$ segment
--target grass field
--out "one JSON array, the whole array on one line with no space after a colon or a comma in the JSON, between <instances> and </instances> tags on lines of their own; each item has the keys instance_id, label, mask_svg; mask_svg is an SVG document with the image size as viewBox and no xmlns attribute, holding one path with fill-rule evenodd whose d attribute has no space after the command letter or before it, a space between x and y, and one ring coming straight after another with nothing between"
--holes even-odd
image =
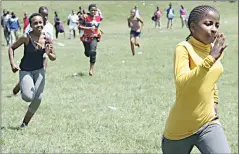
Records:
<instances>
[{"instance_id":1,"label":"grass field","mask_svg":"<svg viewBox=\"0 0 239 154\"><path fill-rule=\"evenodd\" d=\"M104 16L104 20L101 26L105 33L102 40L98 45L95 72L93 77L88 77L89 59L84 56L83 46L79 39L69 40L67 31L65 40L61 34L59 39L54 41L58 60L49 63L47 70L46 83L42 104L30 123L28 128L23 130L16 130L15 127L19 126L28 106L19 95L11 96L12 89L18 80L18 73L13 74L10 67L6 47L2 46L1 58L2 62L2 139L1 144L3 153L127 153L161 153L161 137L168 113L175 100L175 90L173 76L173 55L176 44L184 40L189 34L188 29L182 27L177 13L173 30L167 30L165 15L162 19L163 29L154 29L154 24L150 19L157 4L162 9L168 7L168 2L146 2L145 7L141 2L131 1L104 1L97 2ZM209 4L215 6L221 13L221 25L220 29L227 37L228 46L223 60L224 72L218 84L219 88L219 115L233 153L238 153L238 66L238 4L226 2L179 2L173 1L173 6L177 12L182 3L189 10L199 4ZM14 12L22 19L24 10L30 13L36 12L39 6L44 5L49 6L50 16L50 22L53 23L53 12L57 10L61 19L65 22L72 9L78 10L79 5L86 9L91 2L81 1L70 2L44 1L3 1L2 7ZM135 51L143 53L132 57L129 42L129 31L126 21L129 11L137 3L145 23L141 40L142 48ZM22 47L15 52L15 60L19 63L23 53ZM65 43L64 47L58 46L57 42ZM199 153L195 147L192 152ZM6 43L2 35L2 44ZM81 74L73 77L74 73Z\"/></svg>"}]
</instances>

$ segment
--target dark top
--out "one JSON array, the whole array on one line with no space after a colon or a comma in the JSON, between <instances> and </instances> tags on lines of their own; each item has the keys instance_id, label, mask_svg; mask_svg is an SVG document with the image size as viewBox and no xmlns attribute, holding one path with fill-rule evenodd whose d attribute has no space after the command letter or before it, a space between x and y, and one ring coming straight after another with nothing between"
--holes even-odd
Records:
<instances>
[{"instance_id":1,"label":"dark top","mask_svg":"<svg viewBox=\"0 0 239 154\"><path fill-rule=\"evenodd\" d=\"M22 59L21 58L20 68L21 70L26 71L32 71L37 70L43 68L43 54L45 53L45 49L36 49L32 43L33 41L30 36L31 35L28 35L29 39L29 42L26 46L24 43L24 55Z\"/></svg>"}]
</instances>

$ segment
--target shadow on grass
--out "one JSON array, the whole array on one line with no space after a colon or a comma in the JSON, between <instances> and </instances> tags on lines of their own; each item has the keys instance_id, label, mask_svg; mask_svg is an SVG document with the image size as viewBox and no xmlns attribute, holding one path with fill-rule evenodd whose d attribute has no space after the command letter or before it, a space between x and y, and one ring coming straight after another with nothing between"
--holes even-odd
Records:
<instances>
[{"instance_id":1,"label":"shadow on grass","mask_svg":"<svg viewBox=\"0 0 239 154\"><path fill-rule=\"evenodd\" d=\"M2 125L1 130L7 129L12 130L18 130L16 131L21 130L23 129L19 126L9 126L7 127L3 126Z\"/></svg>"},{"instance_id":2,"label":"shadow on grass","mask_svg":"<svg viewBox=\"0 0 239 154\"><path fill-rule=\"evenodd\" d=\"M86 76L86 74L82 72L79 72L75 73L69 77L82 77Z\"/></svg>"},{"instance_id":3,"label":"shadow on grass","mask_svg":"<svg viewBox=\"0 0 239 154\"><path fill-rule=\"evenodd\" d=\"M23 129L19 126L8 126L7 128L11 130L18 130L16 131L21 130Z\"/></svg>"},{"instance_id":4,"label":"shadow on grass","mask_svg":"<svg viewBox=\"0 0 239 154\"><path fill-rule=\"evenodd\" d=\"M10 98L17 96L16 95L10 94L5 97Z\"/></svg>"}]
</instances>

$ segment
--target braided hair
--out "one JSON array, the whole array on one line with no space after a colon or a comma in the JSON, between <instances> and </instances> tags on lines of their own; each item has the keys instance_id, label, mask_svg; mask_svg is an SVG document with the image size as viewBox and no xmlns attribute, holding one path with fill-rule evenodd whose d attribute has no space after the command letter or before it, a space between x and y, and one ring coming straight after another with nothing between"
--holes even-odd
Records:
<instances>
[{"instance_id":1,"label":"braided hair","mask_svg":"<svg viewBox=\"0 0 239 154\"><path fill-rule=\"evenodd\" d=\"M190 33L188 37L186 39L187 42L192 35L191 28L190 30L191 23L195 23L195 24L199 23L200 19L201 21L203 17L210 11L216 12L219 16L220 18L220 15L218 11L214 7L206 5L202 5L195 7L190 13L188 20L188 27L190 31Z\"/></svg>"}]
</instances>

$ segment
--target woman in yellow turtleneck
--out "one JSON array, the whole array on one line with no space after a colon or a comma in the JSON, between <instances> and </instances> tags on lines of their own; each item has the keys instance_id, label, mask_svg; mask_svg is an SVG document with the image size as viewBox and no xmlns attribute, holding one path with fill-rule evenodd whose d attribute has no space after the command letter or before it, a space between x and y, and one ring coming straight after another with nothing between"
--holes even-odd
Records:
<instances>
[{"instance_id":1,"label":"woman in yellow turtleneck","mask_svg":"<svg viewBox=\"0 0 239 154\"><path fill-rule=\"evenodd\" d=\"M163 153L190 153L193 147L195 146L203 153L230 153L230 149L223 130L219 122L214 109L215 103L218 104L218 92L216 83L224 70L220 61L223 50L228 46L224 44L225 40L224 35L217 32L219 25L220 16L217 10L211 6L202 5L193 9L189 15L188 26L191 33L187 40L177 44L174 61L174 69L176 89L176 101L169 114L163 136L162 143L162 147ZM214 46L210 45L215 41Z\"/></svg>"}]
</instances>

